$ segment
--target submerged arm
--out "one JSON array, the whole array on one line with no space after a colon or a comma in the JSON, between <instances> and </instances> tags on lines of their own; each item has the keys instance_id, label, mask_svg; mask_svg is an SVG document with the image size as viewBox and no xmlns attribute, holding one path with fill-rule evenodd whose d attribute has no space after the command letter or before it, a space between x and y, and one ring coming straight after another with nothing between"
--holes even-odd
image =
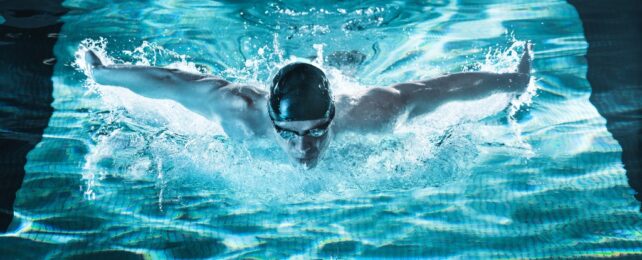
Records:
<instances>
[{"instance_id":1,"label":"submerged arm","mask_svg":"<svg viewBox=\"0 0 642 260\"><path fill-rule=\"evenodd\" d=\"M531 62L531 45L529 42L526 47L518 68L518 72L507 73L469 72L453 74L429 80L423 81L398 84L391 87L398 90L400 97L405 105L410 109L410 116L412 117L427 113L450 101L463 100L474 100L486 97L496 93L510 93L521 94L526 90L530 78Z\"/></svg>"},{"instance_id":2,"label":"submerged arm","mask_svg":"<svg viewBox=\"0 0 642 260\"><path fill-rule=\"evenodd\" d=\"M85 52L85 59L91 72L91 75L96 82L103 85L108 85L124 87L131 90L135 93L146 97L158 99L173 99L187 108L208 117L210 112L207 106L208 99L213 91L231 83L224 80L210 76L185 72L175 69L170 69L147 66L123 65L103 65L99 58L91 51Z\"/></svg>"}]
</instances>

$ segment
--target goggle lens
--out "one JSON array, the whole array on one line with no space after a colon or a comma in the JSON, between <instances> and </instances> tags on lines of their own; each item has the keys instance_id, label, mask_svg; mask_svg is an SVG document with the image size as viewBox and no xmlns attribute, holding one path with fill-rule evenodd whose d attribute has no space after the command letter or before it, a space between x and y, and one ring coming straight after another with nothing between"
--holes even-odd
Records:
<instances>
[{"instance_id":1,"label":"goggle lens","mask_svg":"<svg viewBox=\"0 0 642 260\"><path fill-rule=\"evenodd\" d=\"M293 138L296 136L302 136L320 137L326 134L327 133L330 121L328 121L328 123L322 125L316 128L307 130L300 134L297 132L285 129L282 128L276 125L274 125L275 128L278 134L283 138L288 140Z\"/></svg>"}]
</instances>

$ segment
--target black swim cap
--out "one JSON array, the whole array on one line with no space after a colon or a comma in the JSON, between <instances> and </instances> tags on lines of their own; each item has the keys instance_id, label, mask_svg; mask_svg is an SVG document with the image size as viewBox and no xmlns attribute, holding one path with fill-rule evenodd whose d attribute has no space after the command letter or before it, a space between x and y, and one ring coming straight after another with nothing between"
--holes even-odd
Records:
<instances>
[{"instance_id":1,"label":"black swim cap","mask_svg":"<svg viewBox=\"0 0 642 260\"><path fill-rule=\"evenodd\" d=\"M270 117L275 121L295 121L312 120L324 118L332 118L334 115L334 106L328 81L324 73L318 68L310 64L302 63L294 63L281 68L274 78L270 91L268 106Z\"/></svg>"}]
</instances>

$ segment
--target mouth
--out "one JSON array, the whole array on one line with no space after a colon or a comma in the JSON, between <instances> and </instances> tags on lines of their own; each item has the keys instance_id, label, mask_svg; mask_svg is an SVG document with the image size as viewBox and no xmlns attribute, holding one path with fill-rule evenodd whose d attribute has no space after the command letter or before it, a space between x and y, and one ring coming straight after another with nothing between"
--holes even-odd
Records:
<instances>
[{"instance_id":1,"label":"mouth","mask_svg":"<svg viewBox=\"0 0 642 260\"><path fill-rule=\"evenodd\" d=\"M295 161L301 165L299 166L301 166L307 170L315 167L318 161L313 158L295 158Z\"/></svg>"},{"instance_id":2,"label":"mouth","mask_svg":"<svg viewBox=\"0 0 642 260\"><path fill-rule=\"evenodd\" d=\"M295 161L300 164L311 164L309 163L313 161L313 159L311 158L294 158Z\"/></svg>"},{"instance_id":3,"label":"mouth","mask_svg":"<svg viewBox=\"0 0 642 260\"><path fill-rule=\"evenodd\" d=\"M308 161L316 158L318 154L319 153L305 153L307 154L303 154L293 155L293 158L300 162L304 161Z\"/></svg>"},{"instance_id":4,"label":"mouth","mask_svg":"<svg viewBox=\"0 0 642 260\"><path fill-rule=\"evenodd\" d=\"M299 162L303 162L312 161L318 158L319 153L304 153L302 154L294 154L293 153L292 158Z\"/></svg>"}]
</instances>

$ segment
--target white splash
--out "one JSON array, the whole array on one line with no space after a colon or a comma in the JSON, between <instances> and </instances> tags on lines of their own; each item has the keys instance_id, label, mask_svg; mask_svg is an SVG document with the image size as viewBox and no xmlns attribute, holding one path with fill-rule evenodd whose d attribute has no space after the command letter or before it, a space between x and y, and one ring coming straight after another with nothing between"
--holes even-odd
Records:
<instances>
[{"instance_id":1,"label":"white splash","mask_svg":"<svg viewBox=\"0 0 642 260\"><path fill-rule=\"evenodd\" d=\"M402 190L444 185L467 176L477 154L476 146L480 138L473 130L477 121L504 109L508 103L505 97L491 97L480 101L455 103L440 108L432 114L400 126L391 135L347 135L334 141L317 168L306 171L293 166L273 140L265 139L236 142L227 138L218 122L207 120L172 101L143 98L123 88L97 85L89 78L85 85L89 91L97 93L96 109L91 117L100 123L99 129L95 130L94 143L87 156L83 176L85 183L84 191L88 198L95 199L102 192L100 181L105 175L116 175L129 179L153 182L157 190L159 211L164 211L164 201L176 199L188 193L214 189L245 203L283 203L364 195L373 190ZM294 61L303 61L315 64L326 72L336 94L356 91L367 88L337 69L323 66L323 45L313 45L319 59L310 60L294 56L284 60L276 38L272 46L258 46L254 57L249 57L246 66L237 70L228 69L225 74L249 83L259 81L260 70L279 67ZM191 71L200 71L198 66L188 61L189 57L178 54L151 43L144 43L133 50L119 52L126 63L162 66ZM87 49L94 50L104 62L116 60L106 53L107 40L84 40L77 51L76 68L86 73L82 52ZM502 51L500 56L489 56L488 63L498 58L497 64L515 65L503 60L513 60L513 55ZM100 162L106 160L114 161L110 167L101 166ZM494 69L490 64L482 64L485 69L499 70L502 65Z\"/></svg>"},{"instance_id":2,"label":"white splash","mask_svg":"<svg viewBox=\"0 0 642 260\"><path fill-rule=\"evenodd\" d=\"M494 49L488 50L483 63L478 64L479 71L483 71L499 73L515 72L525 50L527 42L513 39L513 44L506 49ZM516 98L512 98L507 112L507 120L509 125L513 132L514 140L510 145L524 149L527 156L529 158L535 155L532 148L522 137L522 127L517 121L516 116L519 111L530 105L537 91L537 86L534 77L531 75L526 91ZM531 60L535 58L534 53L530 52Z\"/></svg>"}]
</instances>

